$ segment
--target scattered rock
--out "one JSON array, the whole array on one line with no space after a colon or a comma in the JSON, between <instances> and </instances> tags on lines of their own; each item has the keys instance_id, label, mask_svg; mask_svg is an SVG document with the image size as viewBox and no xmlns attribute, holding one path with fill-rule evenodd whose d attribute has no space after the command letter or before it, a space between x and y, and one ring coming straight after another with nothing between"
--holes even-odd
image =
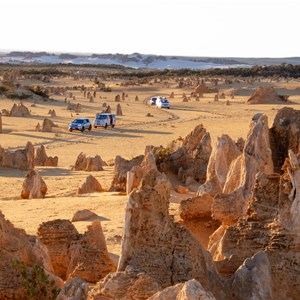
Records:
<instances>
[{"instance_id":1,"label":"scattered rock","mask_svg":"<svg viewBox=\"0 0 300 300\"><path fill-rule=\"evenodd\" d=\"M18 105L15 103L10 111L10 116L13 117L23 117L30 116L30 112L28 108L22 103L18 104Z\"/></svg>"},{"instance_id":2,"label":"scattered rock","mask_svg":"<svg viewBox=\"0 0 300 300\"><path fill-rule=\"evenodd\" d=\"M72 218L72 222L83 221L89 220L94 218L98 217L98 215L91 211L87 209L83 209L76 212Z\"/></svg>"},{"instance_id":3,"label":"scattered rock","mask_svg":"<svg viewBox=\"0 0 300 300\"><path fill-rule=\"evenodd\" d=\"M35 158L34 163L36 166L50 166L57 167L58 163L58 158L57 156L53 157L48 157L46 153L46 151L44 145L41 145L40 147L36 149L36 154Z\"/></svg>"},{"instance_id":4,"label":"scattered rock","mask_svg":"<svg viewBox=\"0 0 300 300\"><path fill-rule=\"evenodd\" d=\"M261 86L256 89L256 90L250 97L246 102L246 104L278 104L287 103L287 97L285 96L279 96L276 91L273 87L265 87Z\"/></svg>"},{"instance_id":5,"label":"scattered rock","mask_svg":"<svg viewBox=\"0 0 300 300\"><path fill-rule=\"evenodd\" d=\"M45 118L43 121L42 128L42 132L52 132L52 129L56 127L57 127L59 126L55 124L49 119Z\"/></svg>"},{"instance_id":6,"label":"scattered rock","mask_svg":"<svg viewBox=\"0 0 300 300\"><path fill-rule=\"evenodd\" d=\"M107 164L103 161L99 155L97 155L94 157L86 157L86 154L85 154L81 152L78 156L74 166L73 169L73 170L78 171L84 170L85 171L102 171L103 169L102 165L103 166L107 166Z\"/></svg>"},{"instance_id":7,"label":"scattered rock","mask_svg":"<svg viewBox=\"0 0 300 300\"><path fill-rule=\"evenodd\" d=\"M60 292L56 299L57 300L86 300L88 296L89 287L88 283L81 279L76 277L67 281Z\"/></svg>"}]
</instances>

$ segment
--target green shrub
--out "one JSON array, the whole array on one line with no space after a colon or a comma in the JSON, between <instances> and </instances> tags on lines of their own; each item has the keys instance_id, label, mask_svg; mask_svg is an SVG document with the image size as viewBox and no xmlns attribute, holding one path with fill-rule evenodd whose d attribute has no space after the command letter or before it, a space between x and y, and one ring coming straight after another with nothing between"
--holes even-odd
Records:
<instances>
[{"instance_id":1,"label":"green shrub","mask_svg":"<svg viewBox=\"0 0 300 300\"><path fill-rule=\"evenodd\" d=\"M49 276L45 272L42 266L38 265L34 265L30 267L26 266L23 261L15 260L13 263L13 268L19 273L21 280L22 284L26 291L26 295L30 299L56 299L60 291L60 290L56 288L54 281L49 279Z\"/></svg>"}]
</instances>

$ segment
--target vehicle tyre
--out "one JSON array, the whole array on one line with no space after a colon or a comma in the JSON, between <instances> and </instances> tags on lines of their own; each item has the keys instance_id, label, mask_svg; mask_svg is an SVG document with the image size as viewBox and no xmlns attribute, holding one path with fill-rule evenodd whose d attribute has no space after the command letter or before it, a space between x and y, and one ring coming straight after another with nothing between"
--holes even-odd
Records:
<instances>
[{"instance_id":1,"label":"vehicle tyre","mask_svg":"<svg viewBox=\"0 0 300 300\"><path fill-rule=\"evenodd\" d=\"M170 108L169 106L168 109Z\"/></svg>"},{"instance_id":2,"label":"vehicle tyre","mask_svg":"<svg viewBox=\"0 0 300 300\"><path fill-rule=\"evenodd\" d=\"M90 132L92 128L91 124L88 129Z\"/></svg>"},{"instance_id":3,"label":"vehicle tyre","mask_svg":"<svg viewBox=\"0 0 300 300\"><path fill-rule=\"evenodd\" d=\"M81 130L81 132L84 132L85 128L83 127Z\"/></svg>"},{"instance_id":4,"label":"vehicle tyre","mask_svg":"<svg viewBox=\"0 0 300 300\"><path fill-rule=\"evenodd\" d=\"M113 128L116 126L113 124L112 127Z\"/></svg>"},{"instance_id":5,"label":"vehicle tyre","mask_svg":"<svg viewBox=\"0 0 300 300\"><path fill-rule=\"evenodd\" d=\"M70 132L72 132L72 129L69 129Z\"/></svg>"},{"instance_id":6,"label":"vehicle tyre","mask_svg":"<svg viewBox=\"0 0 300 300\"><path fill-rule=\"evenodd\" d=\"M94 128L97 128L97 126L94 126Z\"/></svg>"},{"instance_id":7,"label":"vehicle tyre","mask_svg":"<svg viewBox=\"0 0 300 300\"><path fill-rule=\"evenodd\" d=\"M104 127L106 130L108 126L107 127L107 122Z\"/></svg>"}]
</instances>

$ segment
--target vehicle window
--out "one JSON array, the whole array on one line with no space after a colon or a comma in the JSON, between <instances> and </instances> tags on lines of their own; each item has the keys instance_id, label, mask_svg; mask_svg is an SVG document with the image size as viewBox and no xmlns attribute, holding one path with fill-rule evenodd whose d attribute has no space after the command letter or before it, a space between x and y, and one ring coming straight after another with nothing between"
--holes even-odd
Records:
<instances>
[{"instance_id":1,"label":"vehicle window","mask_svg":"<svg viewBox=\"0 0 300 300\"><path fill-rule=\"evenodd\" d=\"M79 123L83 123L83 120L81 119L76 119L72 122Z\"/></svg>"}]
</instances>

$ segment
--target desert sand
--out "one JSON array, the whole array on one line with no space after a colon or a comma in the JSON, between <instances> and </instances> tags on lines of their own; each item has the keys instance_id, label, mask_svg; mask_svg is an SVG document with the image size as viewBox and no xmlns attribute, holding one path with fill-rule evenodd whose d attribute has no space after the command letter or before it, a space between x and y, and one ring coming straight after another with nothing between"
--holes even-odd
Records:
<instances>
[{"instance_id":1,"label":"desert sand","mask_svg":"<svg viewBox=\"0 0 300 300\"><path fill-rule=\"evenodd\" d=\"M105 162L113 162L116 155L129 159L144 153L146 145L166 146L173 140L185 136L201 123L211 135L213 148L218 136L227 134L236 141L239 137L246 138L252 116L259 112L267 115L270 125L278 110L284 106L300 109L300 82L296 80L272 82L268 79L252 83L244 81L227 84L221 82L218 86L220 93L225 92L226 98L214 103L214 93L206 93L197 102L193 97L187 102L181 101L184 92L188 97L195 87L178 88L176 82L146 84L127 87L121 86L122 79L115 79L104 82L112 88L112 92L97 92L94 102L90 102L81 91L71 90L76 99L67 98L73 103L81 103L82 113L67 110L64 95L50 95L54 101L37 102L32 106L33 100L27 99L22 101L31 111L31 117L12 117L2 116L3 131L0 135L1 148L14 150L24 148L28 140L36 147L44 144L48 156L58 156L58 167L36 167L48 186L48 192L45 199L20 200L20 195L23 179L28 172L0 167L0 208L6 218L17 227L25 229L27 233L35 235L38 227L43 222L60 218L71 220L76 210L89 209L99 216L107 243L108 250L116 262L120 254L125 208L128 195L116 192L108 192L113 176L114 166L105 166L103 171L95 172L71 171L79 153L83 152L89 156L100 155ZM112 112L116 112L115 96L124 92L129 95L121 103L123 116L117 117L116 128L98 128L83 132L68 132L68 124L77 117L87 117L93 120L96 113L102 112L102 106L104 102L111 106ZM246 105L245 102L258 86L273 86L280 94L289 95L289 104ZM36 81L18 80L20 84L62 87L80 85L96 87L94 83L85 78L75 80L71 78L55 78L48 83ZM78 188L90 174L97 177L105 192L77 196ZM151 96L158 95L169 97L172 91L175 97L170 99L171 109L160 109L150 105L148 101ZM186 194L179 194L172 190L171 197L170 213L179 219L178 206L181 200L196 194L190 191ZM36 132L35 127L39 121L41 125L46 116L59 126L51 132ZM208 237L215 229L197 224L202 231L194 230L203 246L207 247ZM0 101L0 110L5 109L10 110L14 103L21 101L3 98ZM84 232L89 222L74 222L79 232ZM55 109L56 117L51 118L48 114L49 109ZM175 177L172 177L173 188L180 184ZM228 95L233 88L236 96L232 99ZM226 105L226 100L230 100L230 105ZM195 225L189 224L193 231ZM137 95L140 101L134 101ZM148 112L153 116L147 117Z\"/></svg>"}]
</instances>

